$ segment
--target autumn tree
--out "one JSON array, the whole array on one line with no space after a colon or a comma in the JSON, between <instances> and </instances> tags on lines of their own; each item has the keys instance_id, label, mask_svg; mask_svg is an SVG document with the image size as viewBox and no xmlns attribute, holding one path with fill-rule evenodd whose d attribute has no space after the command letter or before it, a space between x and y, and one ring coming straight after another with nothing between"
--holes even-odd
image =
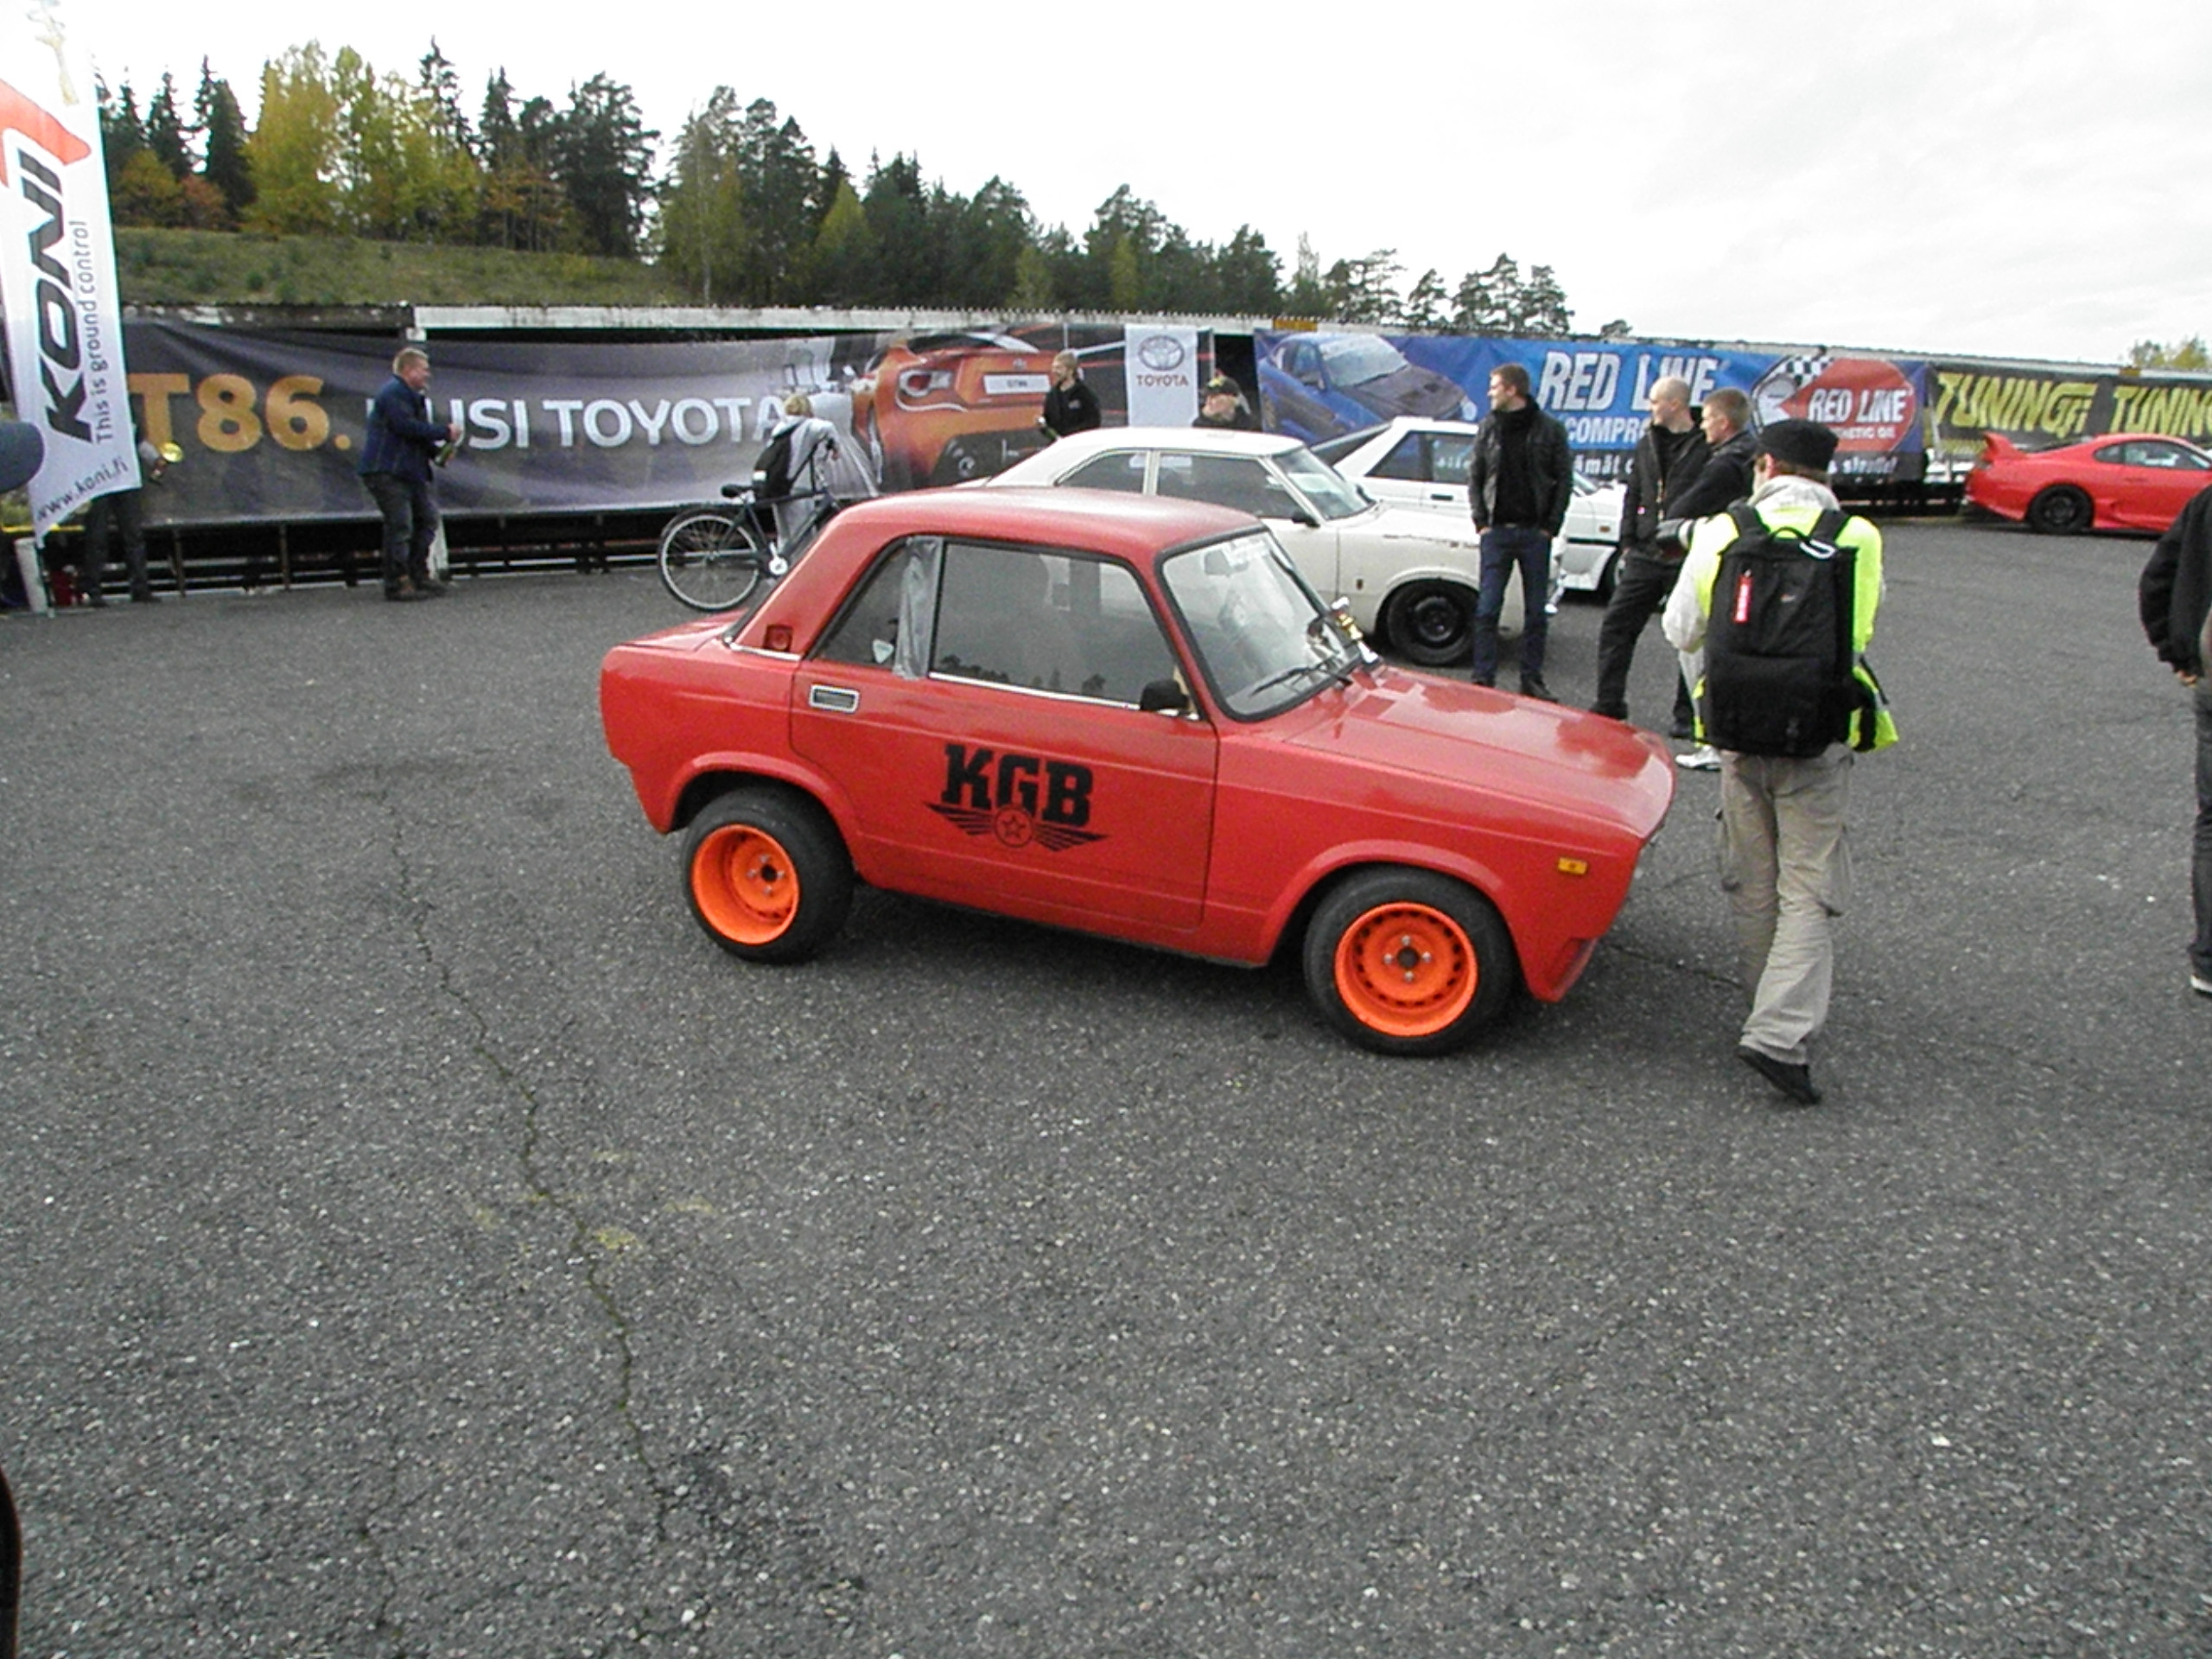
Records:
<instances>
[{"instance_id":1,"label":"autumn tree","mask_svg":"<svg viewBox=\"0 0 2212 1659\"><path fill-rule=\"evenodd\" d=\"M2205 339L2201 335L2190 335L2169 345L2147 340L2137 342L2129 352L2128 365L2138 369L2164 369L2181 371L2204 371L2212 368L2212 354L2209 354Z\"/></svg>"},{"instance_id":2,"label":"autumn tree","mask_svg":"<svg viewBox=\"0 0 2212 1659\"><path fill-rule=\"evenodd\" d=\"M670 174L661 188L658 232L660 263L679 279L702 305L736 301L748 235L737 149L738 113L735 93L721 86L687 120L678 136Z\"/></svg>"},{"instance_id":3,"label":"autumn tree","mask_svg":"<svg viewBox=\"0 0 2212 1659\"><path fill-rule=\"evenodd\" d=\"M338 181L340 103L331 84L332 67L318 43L310 41L264 64L259 117L246 144L246 158L256 184L256 198L245 221L251 228L282 234L329 234L341 228L341 193Z\"/></svg>"}]
</instances>

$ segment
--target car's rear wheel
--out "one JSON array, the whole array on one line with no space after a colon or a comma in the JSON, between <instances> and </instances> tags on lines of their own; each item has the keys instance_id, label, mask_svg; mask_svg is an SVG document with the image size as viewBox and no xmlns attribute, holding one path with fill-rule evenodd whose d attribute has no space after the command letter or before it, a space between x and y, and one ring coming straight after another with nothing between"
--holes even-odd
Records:
<instances>
[{"instance_id":1,"label":"car's rear wheel","mask_svg":"<svg viewBox=\"0 0 2212 1659\"><path fill-rule=\"evenodd\" d=\"M816 954L841 926L850 905L855 884L851 862L836 828L816 805L795 795L771 789L741 788L719 797L702 810L688 832L684 863L686 893L696 921L722 948L749 962L797 962Z\"/></svg>"},{"instance_id":2,"label":"car's rear wheel","mask_svg":"<svg viewBox=\"0 0 2212 1659\"><path fill-rule=\"evenodd\" d=\"M1409 582L1391 597L1382 618L1385 642L1411 662L1424 667L1446 666L1471 659L1476 594L1464 586L1446 581L1432 579Z\"/></svg>"},{"instance_id":3,"label":"car's rear wheel","mask_svg":"<svg viewBox=\"0 0 2212 1659\"><path fill-rule=\"evenodd\" d=\"M1433 1055L1459 1047L1498 1016L1518 979L1517 963L1505 925L1486 898L1463 882L1433 872L1395 867L1363 871L1342 882L1316 909L1304 940L1304 966L1309 994L1325 1022L1356 1043L1381 1053L1406 1056Z\"/></svg>"},{"instance_id":4,"label":"car's rear wheel","mask_svg":"<svg viewBox=\"0 0 2212 1659\"><path fill-rule=\"evenodd\" d=\"M2094 512L2088 493L2074 486L2062 485L2047 487L2032 499L2026 512L2026 521L2033 530L2048 534L2072 534L2089 530Z\"/></svg>"}]
</instances>

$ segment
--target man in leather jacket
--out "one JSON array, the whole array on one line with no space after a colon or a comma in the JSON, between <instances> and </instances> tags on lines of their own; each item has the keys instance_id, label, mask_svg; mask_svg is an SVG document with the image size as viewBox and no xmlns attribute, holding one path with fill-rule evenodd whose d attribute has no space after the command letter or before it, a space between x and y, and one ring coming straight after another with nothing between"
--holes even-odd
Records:
<instances>
[{"instance_id":1,"label":"man in leather jacket","mask_svg":"<svg viewBox=\"0 0 2212 1659\"><path fill-rule=\"evenodd\" d=\"M1709 458L1707 442L1691 416L1688 385L1680 378L1668 377L1653 385L1649 397L1653 422L1640 439L1628 474L1612 593L1599 630L1598 686L1592 712L1627 721L1626 686L1637 644L1648 622L1664 607L1681 569L1683 550L1679 542L1669 548L1660 543L1660 523L1677 516L1673 504L1693 486ZM1678 737L1692 736L1694 722L1688 692L1678 674L1673 728Z\"/></svg>"},{"instance_id":2,"label":"man in leather jacket","mask_svg":"<svg viewBox=\"0 0 2212 1659\"><path fill-rule=\"evenodd\" d=\"M1509 362L1489 378L1490 411L1480 423L1472 449L1468 488L1471 516L1481 537L1479 588L1473 625L1472 681L1484 686L1495 684L1498 652L1497 621L1508 583L1517 568L1522 580L1524 618L1520 676L1521 693L1544 701L1556 701L1543 681L1552 545L1562 524L1572 493L1572 457L1565 427L1535 404L1526 368Z\"/></svg>"},{"instance_id":3,"label":"man in leather jacket","mask_svg":"<svg viewBox=\"0 0 2212 1659\"><path fill-rule=\"evenodd\" d=\"M2212 664L2206 658L2212 647L2212 487L2194 497L2161 537L2139 582L2140 621L2153 649L2190 695L2195 717L2197 811L2194 827L2192 879L2196 931L2190 950L2190 983L2196 994L2212 998Z\"/></svg>"}]
</instances>

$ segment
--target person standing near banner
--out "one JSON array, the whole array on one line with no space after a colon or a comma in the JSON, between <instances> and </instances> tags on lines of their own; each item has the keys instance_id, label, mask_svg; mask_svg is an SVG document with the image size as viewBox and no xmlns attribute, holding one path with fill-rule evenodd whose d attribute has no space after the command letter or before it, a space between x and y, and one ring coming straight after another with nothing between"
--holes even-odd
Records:
<instances>
[{"instance_id":1,"label":"person standing near banner","mask_svg":"<svg viewBox=\"0 0 2212 1659\"><path fill-rule=\"evenodd\" d=\"M1479 584L1472 626L1472 681L1478 685L1495 685L1498 653L1498 618L1516 569L1520 573L1524 613L1519 687L1522 696L1556 702L1543 677L1553 543L1564 522L1572 495L1572 451L1564 425L1536 405L1525 366L1511 362L1495 369L1489 379L1490 410L1478 426L1471 448L1468 493L1471 518L1479 534Z\"/></svg>"},{"instance_id":2,"label":"person standing near banner","mask_svg":"<svg viewBox=\"0 0 2212 1659\"><path fill-rule=\"evenodd\" d=\"M1649 397L1652 422L1639 440L1627 476L1613 589L1599 628L1597 692L1590 710L1622 721L1629 720L1625 691L1637 644L1648 622L1665 606L1681 569L1683 554L1680 543L1663 545L1658 532L1662 520L1677 516L1672 503L1694 484L1709 458L1707 439L1691 416L1689 384L1677 377L1666 377L1653 385ZM1677 675L1672 731L1678 739L1693 736L1694 721L1689 690Z\"/></svg>"},{"instance_id":3,"label":"person standing near banner","mask_svg":"<svg viewBox=\"0 0 2212 1659\"><path fill-rule=\"evenodd\" d=\"M87 605L102 608L107 604L103 593L108 543L111 531L121 535L129 581L129 596L135 604L159 602L148 575L143 487L135 487L97 496L89 506L83 528L80 584ZM166 470L167 461L154 445L140 435L137 441L142 483L157 482Z\"/></svg>"},{"instance_id":4,"label":"person standing near banner","mask_svg":"<svg viewBox=\"0 0 2212 1659\"><path fill-rule=\"evenodd\" d=\"M1257 423L1250 413L1242 391L1236 381L1225 374L1216 374L1202 387L1199 415L1191 423L1193 428L1240 430L1257 430Z\"/></svg>"},{"instance_id":5,"label":"person standing near banner","mask_svg":"<svg viewBox=\"0 0 2212 1659\"><path fill-rule=\"evenodd\" d=\"M1096 396L1082 379L1077 353L1065 349L1054 357L1051 374L1051 385L1038 423L1054 440L1097 428L1103 424L1103 413Z\"/></svg>"},{"instance_id":6,"label":"person standing near banner","mask_svg":"<svg viewBox=\"0 0 2212 1659\"><path fill-rule=\"evenodd\" d=\"M376 394L370 414L359 472L382 517L382 576L385 598L396 601L442 596L446 588L431 578L428 564L429 551L440 522L431 488L431 460L442 445L459 438L458 427L430 421L426 393L431 377L430 359L420 347L407 346L393 357L391 377Z\"/></svg>"}]
</instances>

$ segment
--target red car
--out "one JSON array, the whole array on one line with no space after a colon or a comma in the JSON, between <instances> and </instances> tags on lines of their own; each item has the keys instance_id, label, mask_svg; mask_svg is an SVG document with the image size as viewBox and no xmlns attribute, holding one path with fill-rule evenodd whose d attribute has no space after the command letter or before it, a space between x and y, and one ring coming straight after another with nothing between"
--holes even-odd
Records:
<instances>
[{"instance_id":1,"label":"red car","mask_svg":"<svg viewBox=\"0 0 2212 1659\"><path fill-rule=\"evenodd\" d=\"M1324 1018L1353 1040L1388 1053L1431 1053L1457 1046L1496 1016L1517 983L1548 1001L1571 988L1625 899L1640 854L1669 809L1675 773L1664 747L1618 721L1383 665L1316 596L1265 528L1244 514L1204 504L1074 489L910 493L850 507L749 616L685 624L613 649L602 665L604 731L656 830L683 832L683 880L693 915L715 942L747 961L791 962L817 952L840 928L857 879L882 888L1235 963L1257 965L1294 948Z\"/></svg>"},{"instance_id":2,"label":"red car","mask_svg":"<svg viewBox=\"0 0 2212 1659\"><path fill-rule=\"evenodd\" d=\"M1970 503L2047 533L2073 533L2093 529L2127 529L2164 532L2190 499L2212 482L2212 455L2185 441L2155 434L2113 434L2052 448L2025 451L1999 433L1986 434L1984 454L1967 475L1966 495Z\"/></svg>"}]
</instances>

